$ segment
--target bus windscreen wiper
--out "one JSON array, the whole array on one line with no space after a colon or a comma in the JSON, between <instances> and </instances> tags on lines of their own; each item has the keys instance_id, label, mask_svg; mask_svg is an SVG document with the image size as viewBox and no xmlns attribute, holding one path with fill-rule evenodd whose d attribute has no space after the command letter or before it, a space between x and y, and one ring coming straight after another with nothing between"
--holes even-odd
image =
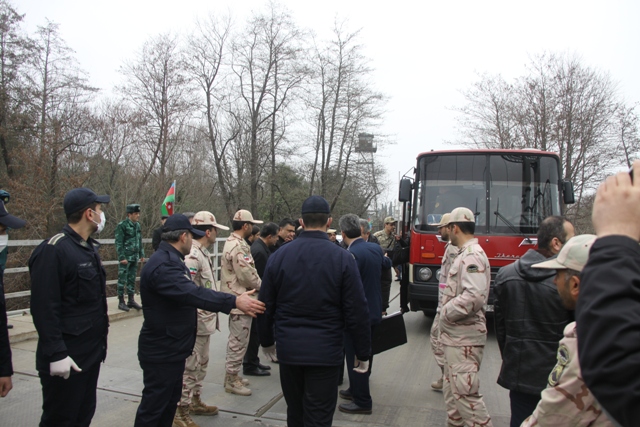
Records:
<instances>
[{"instance_id":1,"label":"bus windscreen wiper","mask_svg":"<svg viewBox=\"0 0 640 427\"><path fill-rule=\"evenodd\" d=\"M521 234L527 241L528 243L533 244L533 242L527 235L520 231L505 217L497 210L493 212L497 217L501 219L513 232L517 234Z\"/></svg>"}]
</instances>

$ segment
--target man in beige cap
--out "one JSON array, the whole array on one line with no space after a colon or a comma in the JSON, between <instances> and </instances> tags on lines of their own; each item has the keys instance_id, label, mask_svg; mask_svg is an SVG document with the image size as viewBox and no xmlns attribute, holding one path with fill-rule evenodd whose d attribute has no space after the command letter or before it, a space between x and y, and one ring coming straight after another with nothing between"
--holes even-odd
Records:
<instances>
[{"instance_id":1,"label":"man in beige cap","mask_svg":"<svg viewBox=\"0 0 640 427\"><path fill-rule=\"evenodd\" d=\"M214 415L218 413L218 407L206 405L201 399L201 392L208 365L209 357L210 337L215 331L219 330L217 313L199 309L197 309L197 334L192 354L186 360L183 381L182 393L173 423L174 427L197 427L196 423L190 418L190 413L196 415ZM185 263L189 270L193 281L198 286L219 291L215 278L212 259L208 248L215 243L217 236L217 230L229 230L228 227L218 224L214 215L206 211L202 211L195 214L192 220L193 228L202 231L206 235L193 240L190 253L185 258Z\"/></svg>"},{"instance_id":2,"label":"man in beige cap","mask_svg":"<svg viewBox=\"0 0 640 427\"><path fill-rule=\"evenodd\" d=\"M389 216L384 219L384 229L374 233L374 237L376 237L381 247L385 251L389 251L394 249L395 242L398 238L395 234L397 221L391 216Z\"/></svg>"},{"instance_id":3,"label":"man in beige cap","mask_svg":"<svg viewBox=\"0 0 640 427\"><path fill-rule=\"evenodd\" d=\"M451 243L459 249L449 270L446 280L446 286L443 291L440 315L440 341L442 345L445 360L444 369L445 378L443 387L449 426L479 425L492 426L491 420L479 391L479 378L478 373L482 360L487 333L484 307L487 303L490 281L490 266L486 255L475 237L475 218L473 212L466 208L459 207L452 211L447 226Z\"/></svg>"},{"instance_id":4,"label":"man in beige cap","mask_svg":"<svg viewBox=\"0 0 640 427\"><path fill-rule=\"evenodd\" d=\"M578 356L578 346L575 321L565 326L564 337L560 342L557 354L557 363L548 377L548 386L541 394L541 399L532 415L523 422L522 427L537 426L581 425L609 427L613 425L585 384L581 372ZM584 234L569 239L556 258L532 266L536 268L557 270L554 281L563 304L567 310L575 310L580 290L580 275L588 259L590 249L596 239L596 235Z\"/></svg>"},{"instance_id":5,"label":"man in beige cap","mask_svg":"<svg viewBox=\"0 0 640 427\"><path fill-rule=\"evenodd\" d=\"M248 210L240 210L235 213L232 222L233 233L229 237L224 245L221 263L221 276L222 290L237 296L253 289L259 290L261 283L250 249L245 240L252 233L253 225L264 223L254 219L252 215ZM251 390L247 388L248 382L238 375L247 349L252 322L252 318L237 309L233 309L229 316L229 337L227 349L225 366L226 372L224 384L226 392L246 396L251 395ZM252 296L257 299L257 294Z\"/></svg>"},{"instance_id":6,"label":"man in beige cap","mask_svg":"<svg viewBox=\"0 0 640 427\"><path fill-rule=\"evenodd\" d=\"M430 225L436 225L442 241L445 242L444 252L442 260L439 278L438 303L436 314L433 320L430 335L430 341L432 350L437 363L441 370L440 378L431 384L432 389L438 391L442 391L443 385L444 363L445 363L443 350L440 341L440 333L439 329L440 317L439 319L442 302L442 294L446 285L446 279L448 276L448 272L453 261L457 254L457 250L456 246L452 245L449 238L449 231L447 227L450 219L450 213L445 213L441 218L440 223Z\"/></svg>"}]
</instances>

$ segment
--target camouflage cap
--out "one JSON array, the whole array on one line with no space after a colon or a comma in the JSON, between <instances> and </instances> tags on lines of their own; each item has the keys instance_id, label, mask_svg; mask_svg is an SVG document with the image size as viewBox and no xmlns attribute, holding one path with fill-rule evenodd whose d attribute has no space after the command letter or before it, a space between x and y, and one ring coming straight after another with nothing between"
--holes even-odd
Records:
<instances>
[{"instance_id":1,"label":"camouflage cap","mask_svg":"<svg viewBox=\"0 0 640 427\"><path fill-rule=\"evenodd\" d=\"M597 236L590 234L584 234L582 235L574 236L565 243L556 258L540 263L532 265L533 268L552 269L560 270L565 269L570 269L578 271L582 271L588 260L590 249Z\"/></svg>"},{"instance_id":2,"label":"camouflage cap","mask_svg":"<svg viewBox=\"0 0 640 427\"><path fill-rule=\"evenodd\" d=\"M389 216L384 219L384 224L395 223L398 221L392 217L394 216Z\"/></svg>"},{"instance_id":3,"label":"camouflage cap","mask_svg":"<svg viewBox=\"0 0 640 427\"><path fill-rule=\"evenodd\" d=\"M462 207L457 207L450 213L450 217L448 223L452 223L471 222L475 223L475 217L473 213L470 209Z\"/></svg>"},{"instance_id":4,"label":"camouflage cap","mask_svg":"<svg viewBox=\"0 0 640 427\"><path fill-rule=\"evenodd\" d=\"M195 226L202 225L210 225L222 230L229 230L229 227L222 225L218 224L214 215L207 211L200 211L195 214L191 223Z\"/></svg>"},{"instance_id":5,"label":"camouflage cap","mask_svg":"<svg viewBox=\"0 0 640 427\"><path fill-rule=\"evenodd\" d=\"M255 224L260 224L264 222L259 220L254 220L252 214L247 210L239 210L234 214L233 221L237 221L248 222Z\"/></svg>"},{"instance_id":6,"label":"camouflage cap","mask_svg":"<svg viewBox=\"0 0 640 427\"><path fill-rule=\"evenodd\" d=\"M437 223L431 223L427 225L433 226L437 226L437 228L441 228L446 226L449 224L451 215L450 213L445 213L447 214L442 215L440 221Z\"/></svg>"}]
</instances>

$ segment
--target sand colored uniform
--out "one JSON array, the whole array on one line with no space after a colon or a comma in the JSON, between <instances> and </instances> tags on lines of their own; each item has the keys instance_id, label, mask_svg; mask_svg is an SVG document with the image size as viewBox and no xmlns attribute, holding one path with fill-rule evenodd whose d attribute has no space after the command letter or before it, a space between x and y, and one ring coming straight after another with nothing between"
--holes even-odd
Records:
<instances>
[{"instance_id":1,"label":"sand colored uniform","mask_svg":"<svg viewBox=\"0 0 640 427\"><path fill-rule=\"evenodd\" d=\"M197 309L197 333L193 351L186 361L183 379L183 388L179 406L190 406L192 396L201 394L202 387L208 365L209 357L210 335L219 330L217 313L210 312L205 310ZM189 270L193 281L198 286L218 291L218 287L215 281L213 270L213 262L209 252L199 241L193 240L191 251L185 258L185 263Z\"/></svg>"},{"instance_id":2,"label":"sand colored uniform","mask_svg":"<svg viewBox=\"0 0 640 427\"><path fill-rule=\"evenodd\" d=\"M460 247L448 273L446 285L442 297L442 307L440 313L440 341L443 347L445 362L444 368L445 378L443 389L447 410L449 426L492 426L491 420L480 394L478 372L481 364L487 332L484 308L487 302L490 283L490 266L486 255L476 239L472 238Z\"/></svg>"},{"instance_id":3,"label":"sand colored uniform","mask_svg":"<svg viewBox=\"0 0 640 427\"><path fill-rule=\"evenodd\" d=\"M560 342L557 354L557 363L548 379L548 386L541 394L541 399L532 415L523 422L522 427L544 426L597 427L610 427L614 426L602 410L599 404L584 383L579 365L576 323L572 322L565 327L564 337Z\"/></svg>"},{"instance_id":4,"label":"sand colored uniform","mask_svg":"<svg viewBox=\"0 0 640 427\"><path fill-rule=\"evenodd\" d=\"M222 291L238 296L253 289L260 290L261 280L258 274L248 245L244 239L234 232L229 237L224 246L221 264L221 285ZM238 374L247 348L252 318L238 309L233 309L229 317L229 336L226 360L226 372L233 375ZM251 297L257 298L257 293Z\"/></svg>"},{"instance_id":5,"label":"sand colored uniform","mask_svg":"<svg viewBox=\"0 0 640 427\"><path fill-rule=\"evenodd\" d=\"M457 254L457 248L448 241L445 246L444 253L442 260L438 297L438 305L436 314L433 321L430 333L430 341L432 350L437 363L440 368L443 369L444 363L444 354L440 340L440 331L439 327L440 321L440 312L442 304L442 296L445 288L449 270L453 261Z\"/></svg>"}]
</instances>

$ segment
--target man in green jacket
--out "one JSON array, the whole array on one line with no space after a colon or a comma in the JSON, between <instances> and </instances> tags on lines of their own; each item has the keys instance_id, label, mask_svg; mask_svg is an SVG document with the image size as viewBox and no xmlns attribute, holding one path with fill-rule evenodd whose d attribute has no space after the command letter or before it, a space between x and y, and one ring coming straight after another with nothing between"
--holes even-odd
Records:
<instances>
[{"instance_id":1,"label":"man in green jacket","mask_svg":"<svg viewBox=\"0 0 640 427\"><path fill-rule=\"evenodd\" d=\"M142 307L134 301L135 288L135 283L138 261L142 262L144 259L144 250L142 244L141 227L139 223L140 211L140 204L131 204L126 207L127 218L118 224L115 231L115 242L116 250L119 262L117 291L119 300L118 309L125 311L129 311L131 307L140 310ZM128 301L125 305L124 296L124 292L125 284L127 288Z\"/></svg>"}]
</instances>

